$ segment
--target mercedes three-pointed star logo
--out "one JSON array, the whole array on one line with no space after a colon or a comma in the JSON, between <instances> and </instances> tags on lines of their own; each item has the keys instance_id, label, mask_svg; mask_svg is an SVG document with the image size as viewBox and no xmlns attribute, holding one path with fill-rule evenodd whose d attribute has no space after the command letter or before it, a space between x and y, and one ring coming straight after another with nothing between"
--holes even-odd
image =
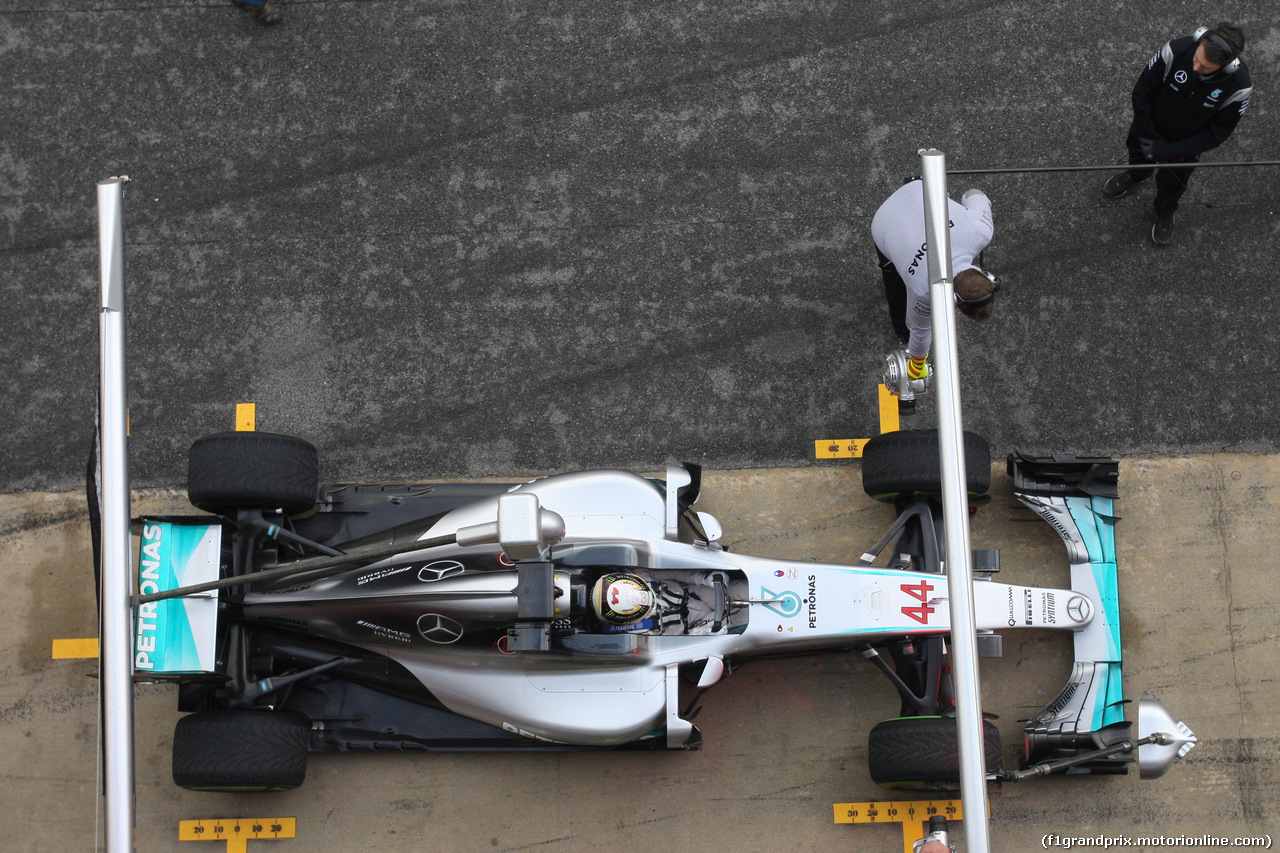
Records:
<instances>
[{"instance_id":1,"label":"mercedes three-pointed star logo","mask_svg":"<svg viewBox=\"0 0 1280 853\"><path fill-rule=\"evenodd\" d=\"M1093 611L1093 606L1091 601L1081 596L1073 596L1069 601L1067 605L1067 611L1070 617L1077 623L1083 623L1087 621L1092 617Z\"/></svg>"},{"instance_id":2,"label":"mercedes three-pointed star logo","mask_svg":"<svg viewBox=\"0 0 1280 853\"><path fill-rule=\"evenodd\" d=\"M459 622L436 613L422 615L417 622L417 627L422 637L431 642L439 644L448 644L456 642L464 635L463 627Z\"/></svg>"},{"instance_id":3,"label":"mercedes three-pointed star logo","mask_svg":"<svg viewBox=\"0 0 1280 853\"><path fill-rule=\"evenodd\" d=\"M418 571L418 580L422 582L434 582L463 573L465 569L461 563L454 560L439 560L426 565Z\"/></svg>"}]
</instances>

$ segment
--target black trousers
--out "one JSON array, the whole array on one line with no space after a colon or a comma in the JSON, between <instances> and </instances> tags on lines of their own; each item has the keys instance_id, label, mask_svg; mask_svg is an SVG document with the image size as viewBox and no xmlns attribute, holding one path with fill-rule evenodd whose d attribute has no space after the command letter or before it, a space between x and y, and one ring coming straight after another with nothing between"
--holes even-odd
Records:
<instances>
[{"instance_id":1,"label":"black trousers","mask_svg":"<svg viewBox=\"0 0 1280 853\"><path fill-rule=\"evenodd\" d=\"M890 260L877 248L878 261L882 274L885 295L888 305L891 323L900 342L905 345L910 337L910 331L906 323L907 294L906 285Z\"/></svg>"},{"instance_id":2,"label":"black trousers","mask_svg":"<svg viewBox=\"0 0 1280 853\"><path fill-rule=\"evenodd\" d=\"M1139 135L1135 129L1131 127L1126 143L1129 153L1129 164L1134 165L1141 165L1147 168L1129 168L1129 174L1135 183L1149 179L1154 171L1156 179L1156 192L1154 207L1157 217L1164 218L1173 216L1179 205L1179 200L1187 189L1189 180L1194 168L1160 169L1150 165L1142 154ZM1179 159L1173 162L1199 162L1197 157Z\"/></svg>"}]
</instances>

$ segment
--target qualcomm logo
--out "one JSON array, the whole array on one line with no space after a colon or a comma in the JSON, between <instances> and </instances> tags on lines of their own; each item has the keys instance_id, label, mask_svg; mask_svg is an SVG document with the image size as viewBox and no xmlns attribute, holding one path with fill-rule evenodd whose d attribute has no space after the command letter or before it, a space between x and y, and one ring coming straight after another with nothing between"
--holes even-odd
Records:
<instances>
[{"instance_id":1,"label":"qualcomm logo","mask_svg":"<svg viewBox=\"0 0 1280 853\"><path fill-rule=\"evenodd\" d=\"M801 607L801 599L796 593L789 591L778 593L761 586L761 597L766 600L763 605L771 611L786 618L792 618L799 614Z\"/></svg>"}]
</instances>

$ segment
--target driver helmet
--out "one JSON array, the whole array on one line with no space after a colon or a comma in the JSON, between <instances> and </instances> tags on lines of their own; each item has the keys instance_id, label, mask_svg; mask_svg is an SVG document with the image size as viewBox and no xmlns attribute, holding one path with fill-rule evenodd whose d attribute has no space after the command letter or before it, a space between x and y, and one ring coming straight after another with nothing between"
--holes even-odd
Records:
<instances>
[{"instance_id":1,"label":"driver helmet","mask_svg":"<svg viewBox=\"0 0 1280 853\"><path fill-rule=\"evenodd\" d=\"M634 574L618 572L604 575L595 584L592 590L591 600L595 613L603 622L613 625L628 625L642 620L652 615L656 611L657 597L650 585L642 578Z\"/></svg>"}]
</instances>

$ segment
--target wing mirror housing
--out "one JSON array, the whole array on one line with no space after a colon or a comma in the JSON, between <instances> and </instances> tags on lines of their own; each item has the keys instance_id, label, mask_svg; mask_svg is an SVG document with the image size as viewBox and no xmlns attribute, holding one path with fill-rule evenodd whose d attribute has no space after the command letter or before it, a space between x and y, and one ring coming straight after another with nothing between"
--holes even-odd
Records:
<instances>
[{"instance_id":1,"label":"wing mirror housing","mask_svg":"<svg viewBox=\"0 0 1280 853\"><path fill-rule=\"evenodd\" d=\"M719 682L725 671L725 666L723 658L716 656L712 656L706 659L704 668L697 681L697 688L704 689L712 686Z\"/></svg>"}]
</instances>

